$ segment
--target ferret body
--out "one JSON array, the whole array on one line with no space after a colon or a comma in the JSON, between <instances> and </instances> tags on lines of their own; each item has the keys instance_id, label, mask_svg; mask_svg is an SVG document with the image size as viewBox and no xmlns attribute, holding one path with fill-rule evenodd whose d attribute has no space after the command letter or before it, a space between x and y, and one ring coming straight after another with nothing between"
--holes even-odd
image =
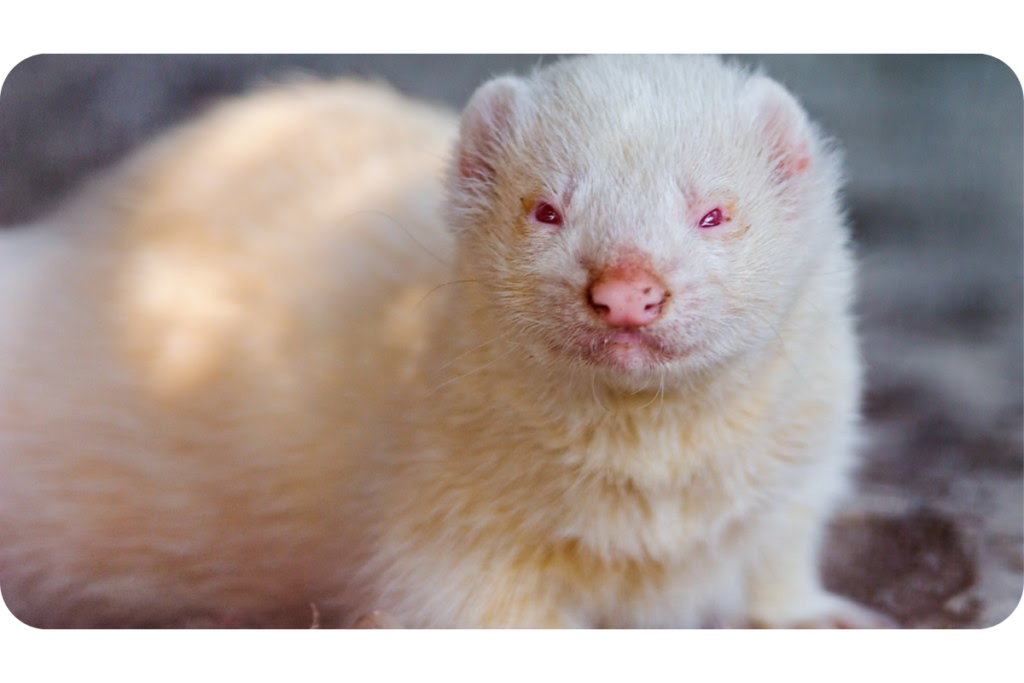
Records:
<instances>
[{"instance_id":1,"label":"ferret body","mask_svg":"<svg viewBox=\"0 0 1024 683\"><path fill-rule=\"evenodd\" d=\"M479 89L460 119L374 86L348 82L291 86L239 99L163 137L39 224L0 236L0 591L13 614L35 626L164 624L208 614L271 615L313 602L353 617L380 608L406 626L581 627L875 625L875 615L822 589L816 560L825 523L847 480L856 442L860 368L850 309L854 271L838 197L839 163L793 99L776 83L709 58L607 58L568 59L526 78L500 77Z\"/></svg>"}]
</instances>

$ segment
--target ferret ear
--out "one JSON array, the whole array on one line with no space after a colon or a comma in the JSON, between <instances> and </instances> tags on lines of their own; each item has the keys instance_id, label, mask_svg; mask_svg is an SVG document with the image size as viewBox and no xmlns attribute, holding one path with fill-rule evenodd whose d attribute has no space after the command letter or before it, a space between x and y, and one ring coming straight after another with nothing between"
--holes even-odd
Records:
<instances>
[{"instance_id":1,"label":"ferret ear","mask_svg":"<svg viewBox=\"0 0 1024 683\"><path fill-rule=\"evenodd\" d=\"M503 140L508 138L514 129L516 101L524 94L525 84L521 79L505 75L482 85L471 98L462 115L458 153L458 174L463 179L490 182L494 177L497 158Z\"/></svg>"},{"instance_id":2,"label":"ferret ear","mask_svg":"<svg viewBox=\"0 0 1024 683\"><path fill-rule=\"evenodd\" d=\"M754 122L773 164L773 171L780 180L788 180L805 174L811 166L813 159L813 131L805 112L792 95L776 82L764 76L756 76L748 83L747 98L754 116Z\"/></svg>"}]
</instances>

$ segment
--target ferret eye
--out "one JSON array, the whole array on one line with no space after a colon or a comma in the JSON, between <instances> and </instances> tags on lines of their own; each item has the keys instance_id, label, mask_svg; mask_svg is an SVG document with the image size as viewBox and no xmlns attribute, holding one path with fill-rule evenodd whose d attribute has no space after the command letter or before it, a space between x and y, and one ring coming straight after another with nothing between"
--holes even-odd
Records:
<instances>
[{"instance_id":1,"label":"ferret eye","mask_svg":"<svg viewBox=\"0 0 1024 683\"><path fill-rule=\"evenodd\" d=\"M557 209L551 205L545 202L540 202L534 209L532 213L533 219L539 223L557 226L563 225L563 218Z\"/></svg>"},{"instance_id":2,"label":"ferret eye","mask_svg":"<svg viewBox=\"0 0 1024 683\"><path fill-rule=\"evenodd\" d=\"M724 219L721 209L716 208L709 212L700 220L699 225L700 228L711 228L720 225Z\"/></svg>"}]
</instances>

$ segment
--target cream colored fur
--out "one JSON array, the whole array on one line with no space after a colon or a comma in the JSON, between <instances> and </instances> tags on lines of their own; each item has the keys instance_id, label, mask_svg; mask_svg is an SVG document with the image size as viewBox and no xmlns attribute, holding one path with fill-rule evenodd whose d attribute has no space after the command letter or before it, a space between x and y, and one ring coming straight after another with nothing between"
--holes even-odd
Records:
<instances>
[{"instance_id":1,"label":"cream colored fur","mask_svg":"<svg viewBox=\"0 0 1024 683\"><path fill-rule=\"evenodd\" d=\"M24 621L40 626L170 623L198 614L269 614L314 602L357 615L382 608L407 626L666 626L871 624L870 614L822 591L815 567L823 526L845 484L855 444L860 371L851 316L852 265L839 206L837 162L793 100L775 83L711 59L651 58L571 59L524 79L500 78L481 89L466 110L458 147L455 117L371 85L349 82L299 84L232 101L161 138L40 223L0 235L0 589L9 608ZM586 306L587 279L625 255L649 261L674 293L670 307L650 331L670 350L661 362L618 348L619 365L600 362L601 330ZM526 207L540 199L564 201L567 221L557 231L529 223ZM693 217L707 204L727 206L732 220L717 232L697 229Z\"/></svg>"}]
</instances>

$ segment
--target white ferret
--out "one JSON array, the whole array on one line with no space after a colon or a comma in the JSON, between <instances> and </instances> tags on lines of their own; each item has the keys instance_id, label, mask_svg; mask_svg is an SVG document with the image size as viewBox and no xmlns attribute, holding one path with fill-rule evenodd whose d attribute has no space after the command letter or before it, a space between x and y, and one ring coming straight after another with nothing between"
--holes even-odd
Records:
<instances>
[{"instance_id":1,"label":"white ferret","mask_svg":"<svg viewBox=\"0 0 1024 683\"><path fill-rule=\"evenodd\" d=\"M0 591L13 614L35 626L171 624L208 614L267 615L310 604L332 605L351 618L380 608L408 627L872 626L883 619L822 589L816 562L827 518L846 484L857 437L860 366L850 308L855 274L840 204L838 160L791 96L775 82L711 58L599 57L562 61L529 76L495 78L474 95L461 120L377 86L351 82L292 85L229 102L149 146L38 224L0 234Z\"/></svg>"}]
</instances>

